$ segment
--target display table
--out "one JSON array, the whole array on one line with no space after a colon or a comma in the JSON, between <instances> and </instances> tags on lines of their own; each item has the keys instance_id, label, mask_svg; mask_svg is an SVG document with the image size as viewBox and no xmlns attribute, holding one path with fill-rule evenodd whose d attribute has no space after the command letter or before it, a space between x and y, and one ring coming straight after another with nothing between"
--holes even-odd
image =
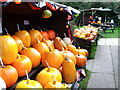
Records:
<instances>
[{"instance_id":1,"label":"display table","mask_svg":"<svg viewBox=\"0 0 120 90\"><path fill-rule=\"evenodd\" d=\"M81 46L80 47L80 48L84 48L88 50L89 54L87 58L90 59L91 51L91 50L94 45L94 42L97 47L98 38L100 37L99 33L93 40L87 40L80 38L74 37L74 45L77 47Z\"/></svg>"}]
</instances>

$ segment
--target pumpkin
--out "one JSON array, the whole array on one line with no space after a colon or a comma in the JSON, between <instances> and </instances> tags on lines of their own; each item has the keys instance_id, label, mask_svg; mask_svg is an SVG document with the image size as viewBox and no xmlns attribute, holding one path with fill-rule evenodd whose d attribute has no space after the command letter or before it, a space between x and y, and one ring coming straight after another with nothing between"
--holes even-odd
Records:
<instances>
[{"instance_id":1,"label":"pumpkin","mask_svg":"<svg viewBox=\"0 0 120 90\"><path fill-rule=\"evenodd\" d=\"M25 88L23 89L27 88L30 89L35 88L33 89L38 88L42 90L43 87L42 86L38 81L32 80L23 80L19 82L16 86L16 90L21 88Z\"/></svg>"},{"instance_id":2,"label":"pumpkin","mask_svg":"<svg viewBox=\"0 0 120 90\"><path fill-rule=\"evenodd\" d=\"M6 84L4 80L3 81L2 77L0 77L0 90L2 90L2 88L6 88Z\"/></svg>"},{"instance_id":3,"label":"pumpkin","mask_svg":"<svg viewBox=\"0 0 120 90\"><path fill-rule=\"evenodd\" d=\"M49 36L47 32L45 31L41 31L41 34L44 39L49 39Z\"/></svg>"},{"instance_id":4,"label":"pumpkin","mask_svg":"<svg viewBox=\"0 0 120 90\"><path fill-rule=\"evenodd\" d=\"M66 37L64 38L63 39L64 43L67 45L71 45L72 43L70 38Z\"/></svg>"},{"instance_id":5,"label":"pumpkin","mask_svg":"<svg viewBox=\"0 0 120 90\"><path fill-rule=\"evenodd\" d=\"M0 48L1 50L0 57L2 57L3 63L6 64L11 64L15 61L17 57L18 49L17 45L15 41L11 36L7 35L2 35L4 36L0 36Z\"/></svg>"},{"instance_id":6,"label":"pumpkin","mask_svg":"<svg viewBox=\"0 0 120 90\"><path fill-rule=\"evenodd\" d=\"M18 79L18 75L17 71L14 67L10 65L5 65L7 66L0 66L0 73L1 71L0 77L2 77L6 84L6 87L9 88L13 86L16 82Z\"/></svg>"},{"instance_id":7,"label":"pumpkin","mask_svg":"<svg viewBox=\"0 0 120 90\"><path fill-rule=\"evenodd\" d=\"M76 77L76 70L75 65L72 60L66 57L62 64L62 74L64 79L66 83L71 83L75 81Z\"/></svg>"},{"instance_id":8,"label":"pumpkin","mask_svg":"<svg viewBox=\"0 0 120 90\"><path fill-rule=\"evenodd\" d=\"M23 31L17 30L19 31L14 34L19 37L22 41L24 46L27 47L29 47L31 43L30 34L25 30L21 30Z\"/></svg>"},{"instance_id":9,"label":"pumpkin","mask_svg":"<svg viewBox=\"0 0 120 90\"><path fill-rule=\"evenodd\" d=\"M86 49L80 49L81 52L85 52L86 53L82 55L87 56L88 56L89 53L88 52Z\"/></svg>"},{"instance_id":10,"label":"pumpkin","mask_svg":"<svg viewBox=\"0 0 120 90\"><path fill-rule=\"evenodd\" d=\"M62 51L64 57L64 54L66 58L67 57L71 59L74 63L76 66L76 60L75 56L72 52L68 51Z\"/></svg>"},{"instance_id":11,"label":"pumpkin","mask_svg":"<svg viewBox=\"0 0 120 90\"><path fill-rule=\"evenodd\" d=\"M77 48L73 45L68 45L68 51L71 51L74 55L78 54L78 49L75 49Z\"/></svg>"},{"instance_id":12,"label":"pumpkin","mask_svg":"<svg viewBox=\"0 0 120 90\"><path fill-rule=\"evenodd\" d=\"M47 67L49 68L45 68L41 71L40 71L36 77L36 79L40 84L41 82L41 84L43 87L49 82L53 81L52 75L53 76L55 77L55 80L59 81L57 82L62 82L62 76L59 70L55 68L51 67Z\"/></svg>"},{"instance_id":13,"label":"pumpkin","mask_svg":"<svg viewBox=\"0 0 120 90\"><path fill-rule=\"evenodd\" d=\"M18 72L18 76L21 77L26 75L25 71L26 69L28 73L31 71L32 67L32 63L28 57L24 55L18 55L18 57L12 64L13 67L16 68L17 72Z\"/></svg>"},{"instance_id":14,"label":"pumpkin","mask_svg":"<svg viewBox=\"0 0 120 90\"><path fill-rule=\"evenodd\" d=\"M29 30L29 32L31 39L31 46L32 46L38 43L37 38L36 40L36 36L41 42L42 40L41 33L37 30L31 29L33 30Z\"/></svg>"},{"instance_id":15,"label":"pumpkin","mask_svg":"<svg viewBox=\"0 0 120 90\"><path fill-rule=\"evenodd\" d=\"M41 60L41 55L36 49L29 47L31 48L23 48L25 49L20 52L21 55L25 55L31 60L32 64L32 66L33 68L38 66L40 64Z\"/></svg>"},{"instance_id":16,"label":"pumpkin","mask_svg":"<svg viewBox=\"0 0 120 90\"><path fill-rule=\"evenodd\" d=\"M52 12L49 10L44 10L42 14L43 18L50 18L52 16Z\"/></svg>"},{"instance_id":17,"label":"pumpkin","mask_svg":"<svg viewBox=\"0 0 120 90\"><path fill-rule=\"evenodd\" d=\"M54 44L55 48L61 51L63 50L63 47L65 51L66 50L68 49L66 45L63 40L59 37L56 37L54 40Z\"/></svg>"},{"instance_id":18,"label":"pumpkin","mask_svg":"<svg viewBox=\"0 0 120 90\"><path fill-rule=\"evenodd\" d=\"M81 54L85 56L86 56L86 52L82 49L81 50L79 46L77 50L79 52L76 54Z\"/></svg>"},{"instance_id":19,"label":"pumpkin","mask_svg":"<svg viewBox=\"0 0 120 90\"><path fill-rule=\"evenodd\" d=\"M48 30L47 32L49 36L49 39L52 40L55 38L56 34L54 30Z\"/></svg>"},{"instance_id":20,"label":"pumpkin","mask_svg":"<svg viewBox=\"0 0 120 90\"><path fill-rule=\"evenodd\" d=\"M16 41L18 49L18 51L19 53L22 49L22 45L21 44L22 42L20 38L14 35L12 35L12 38Z\"/></svg>"},{"instance_id":21,"label":"pumpkin","mask_svg":"<svg viewBox=\"0 0 120 90\"><path fill-rule=\"evenodd\" d=\"M62 73L62 65L58 70Z\"/></svg>"},{"instance_id":22,"label":"pumpkin","mask_svg":"<svg viewBox=\"0 0 120 90\"><path fill-rule=\"evenodd\" d=\"M64 85L62 83L55 80L52 81L47 83L44 87L45 88L64 88Z\"/></svg>"},{"instance_id":23,"label":"pumpkin","mask_svg":"<svg viewBox=\"0 0 120 90\"><path fill-rule=\"evenodd\" d=\"M77 66L82 67L86 64L87 59L84 55L80 54L76 55Z\"/></svg>"},{"instance_id":24,"label":"pumpkin","mask_svg":"<svg viewBox=\"0 0 120 90\"><path fill-rule=\"evenodd\" d=\"M43 41L47 46L52 48L53 49L54 49L54 45L52 41L51 40L47 40L43 39Z\"/></svg>"},{"instance_id":25,"label":"pumpkin","mask_svg":"<svg viewBox=\"0 0 120 90\"><path fill-rule=\"evenodd\" d=\"M49 52L45 52L42 56L42 62L43 66L47 67L45 66L47 66L45 62L45 59L47 61L50 66L50 67L59 68L61 65L64 59L62 53L56 49L53 49L51 47Z\"/></svg>"},{"instance_id":26,"label":"pumpkin","mask_svg":"<svg viewBox=\"0 0 120 90\"><path fill-rule=\"evenodd\" d=\"M50 51L49 50L48 46L44 43L39 41L37 37L36 39L38 40L38 43L34 45L33 44L33 49L34 47L37 51L38 49L38 52L42 55L46 52Z\"/></svg>"}]
</instances>

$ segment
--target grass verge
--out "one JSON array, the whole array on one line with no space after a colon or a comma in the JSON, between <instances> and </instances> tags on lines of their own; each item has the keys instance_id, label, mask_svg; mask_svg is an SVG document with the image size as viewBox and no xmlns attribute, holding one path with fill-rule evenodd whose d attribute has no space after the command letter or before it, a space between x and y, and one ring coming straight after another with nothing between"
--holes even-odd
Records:
<instances>
[{"instance_id":1,"label":"grass verge","mask_svg":"<svg viewBox=\"0 0 120 90\"><path fill-rule=\"evenodd\" d=\"M90 78L91 72L89 70L85 69L86 74L86 78L82 80L79 84L80 84L80 88L87 88L88 82Z\"/></svg>"}]
</instances>

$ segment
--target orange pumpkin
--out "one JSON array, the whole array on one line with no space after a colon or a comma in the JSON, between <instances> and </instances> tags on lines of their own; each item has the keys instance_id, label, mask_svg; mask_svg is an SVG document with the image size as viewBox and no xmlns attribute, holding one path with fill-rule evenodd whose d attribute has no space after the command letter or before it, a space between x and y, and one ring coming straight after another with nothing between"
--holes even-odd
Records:
<instances>
[{"instance_id":1,"label":"orange pumpkin","mask_svg":"<svg viewBox=\"0 0 120 90\"><path fill-rule=\"evenodd\" d=\"M68 51L62 51L63 55L64 57L64 55L72 60L76 66L76 60L75 56L72 52Z\"/></svg>"},{"instance_id":2,"label":"orange pumpkin","mask_svg":"<svg viewBox=\"0 0 120 90\"><path fill-rule=\"evenodd\" d=\"M12 37L16 42L18 47L18 51L19 53L22 49L22 43L21 45L22 42L20 38L14 35L12 35Z\"/></svg>"},{"instance_id":3,"label":"orange pumpkin","mask_svg":"<svg viewBox=\"0 0 120 90\"><path fill-rule=\"evenodd\" d=\"M71 83L75 81L76 77L76 70L75 65L72 60L66 57L62 64L62 74L64 79L66 83Z\"/></svg>"},{"instance_id":4,"label":"orange pumpkin","mask_svg":"<svg viewBox=\"0 0 120 90\"><path fill-rule=\"evenodd\" d=\"M25 30L20 31L20 30L14 34L17 36L22 40L23 44L25 47L29 47L31 43L30 34Z\"/></svg>"},{"instance_id":5,"label":"orange pumpkin","mask_svg":"<svg viewBox=\"0 0 120 90\"><path fill-rule=\"evenodd\" d=\"M55 38L56 34L54 30L48 30L47 32L49 36L49 39L52 40Z\"/></svg>"},{"instance_id":6,"label":"orange pumpkin","mask_svg":"<svg viewBox=\"0 0 120 90\"><path fill-rule=\"evenodd\" d=\"M0 57L2 57L4 65L5 64L11 64L15 61L17 57L18 49L17 45L15 41L11 36L7 35L2 35L4 36L0 36L0 48L1 50Z\"/></svg>"},{"instance_id":7,"label":"orange pumpkin","mask_svg":"<svg viewBox=\"0 0 120 90\"><path fill-rule=\"evenodd\" d=\"M87 59L84 55L80 54L76 55L77 66L82 67L86 64Z\"/></svg>"},{"instance_id":8,"label":"orange pumpkin","mask_svg":"<svg viewBox=\"0 0 120 90\"><path fill-rule=\"evenodd\" d=\"M65 50L67 50L68 49L66 45L63 40L59 37L56 37L54 40L54 44L55 48L61 51L64 49Z\"/></svg>"},{"instance_id":9,"label":"orange pumpkin","mask_svg":"<svg viewBox=\"0 0 120 90\"><path fill-rule=\"evenodd\" d=\"M45 52L42 56L42 62L43 66L47 67L46 62L45 64L45 59L47 61L50 67L59 68L61 65L64 59L62 53L56 49L53 49L51 47L49 52Z\"/></svg>"},{"instance_id":10,"label":"orange pumpkin","mask_svg":"<svg viewBox=\"0 0 120 90\"><path fill-rule=\"evenodd\" d=\"M43 41L47 46L52 48L53 49L54 49L54 45L52 41L51 40L47 40L43 39Z\"/></svg>"},{"instance_id":11,"label":"orange pumpkin","mask_svg":"<svg viewBox=\"0 0 120 90\"><path fill-rule=\"evenodd\" d=\"M41 33L37 30L31 29L33 30L29 30L29 32L31 39L31 44L32 46L38 43L37 38L36 40L36 36L41 42L42 40Z\"/></svg>"},{"instance_id":12,"label":"orange pumpkin","mask_svg":"<svg viewBox=\"0 0 120 90\"><path fill-rule=\"evenodd\" d=\"M71 51L72 52L76 50L76 47L73 45L68 45L67 48L68 46L68 51Z\"/></svg>"},{"instance_id":13,"label":"orange pumpkin","mask_svg":"<svg viewBox=\"0 0 120 90\"><path fill-rule=\"evenodd\" d=\"M1 76L4 80L6 84L6 87L9 88L13 86L16 82L18 79L18 75L17 71L14 67L10 65L6 65L5 67L1 66L0 67L0 73L1 71L0 78Z\"/></svg>"},{"instance_id":14,"label":"orange pumpkin","mask_svg":"<svg viewBox=\"0 0 120 90\"><path fill-rule=\"evenodd\" d=\"M25 55L31 60L32 64L32 66L33 68L38 66L40 64L41 60L41 55L36 49L32 48L23 48L25 49L20 52L21 55Z\"/></svg>"},{"instance_id":15,"label":"orange pumpkin","mask_svg":"<svg viewBox=\"0 0 120 90\"><path fill-rule=\"evenodd\" d=\"M47 32L46 31L42 31L41 34L44 39L49 39L49 36Z\"/></svg>"},{"instance_id":16,"label":"orange pumpkin","mask_svg":"<svg viewBox=\"0 0 120 90\"><path fill-rule=\"evenodd\" d=\"M31 70L32 68L32 63L28 57L24 55L18 55L18 57L12 64L13 67L16 68L17 72L18 72L18 76L21 77L26 75L25 69L26 71L27 69L28 74Z\"/></svg>"},{"instance_id":17,"label":"orange pumpkin","mask_svg":"<svg viewBox=\"0 0 120 90\"><path fill-rule=\"evenodd\" d=\"M39 42L32 47L35 48L37 51L38 49L38 52L42 55L46 52L50 51L49 50L48 46L44 43L39 41L38 38L36 38L38 41Z\"/></svg>"}]
</instances>

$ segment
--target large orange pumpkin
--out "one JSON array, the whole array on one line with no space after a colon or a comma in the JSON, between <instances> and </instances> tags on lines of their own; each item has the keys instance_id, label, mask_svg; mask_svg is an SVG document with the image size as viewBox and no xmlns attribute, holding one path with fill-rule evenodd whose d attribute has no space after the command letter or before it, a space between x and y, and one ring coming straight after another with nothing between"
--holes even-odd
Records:
<instances>
[{"instance_id":1,"label":"large orange pumpkin","mask_svg":"<svg viewBox=\"0 0 120 90\"><path fill-rule=\"evenodd\" d=\"M55 48L61 51L64 49L65 50L67 50L68 49L66 45L63 40L59 37L56 37L54 40L54 44Z\"/></svg>"},{"instance_id":2,"label":"large orange pumpkin","mask_svg":"<svg viewBox=\"0 0 120 90\"><path fill-rule=\"evenodd\" d=\"M36 40L36 36L41 42L42 40L41 33L37 30L31 29L33 30L29 30L29 32L31 39L31 44L32 46L38 43L37 38Z\"/></svg>"},{"instance_id":3,"label":"large orange pumpkin","mask_svg":"<svg viewBox=\"0 0 120 90\"><path fill-rule=\"evenodd\" d=\"M31 61L32 62L32 66L33 68L38 66L40 64L41 60L41 55L36 49L32 48L27 48L23 50L19 53L22 55L26 55Z\"/></svg>"},{"instance_id":4,"label":"large orange pumpkin","mask_svg":"<svg viewBox=\"0 0 120 90\"><path fill-rule=\"evenodd\" d=\"M20 30L14 34L17 36L22 40L23 44L25 47L29 47L31 43L30 34L25 30L20 31Z\"/></svg>"},{"instance_id":5,"label":"large orange pumpkin","mask_svg":"<svg viewBox=\"0 0 120 90\"><path fill-rule=\"evenodd\" d=\"M27 69L28 74L31 70L32 68L32 63L28 57L24 55L18 55L18 57L12 64L13 67L16 68L17 72L18 72L18 76L21 77L26 75L25 69L26 71Z\"/></svg>"},{"instance_id":6,"label":"large orange pumpkin","mask_svg":"<svg viewBox=\"0 0 120 90\"><path fill-rule=\"evenodd\" d=\"M76 77L76 69L74 64L72 60L66 57L62 64L62 74L64 79L66 83L71 83L75 81Z\"/></svg>"},{"instance_id":7,"label":"large orange pumpkin","mask_svg":"<svg viewBox=\"0 0 120 90\"><path fill-rule=\"evenodd\" d=\"M8 88L14 85L18 79L18 75L17 71L14 67L10 65L6 65L5 67L1 67L0 65L0 70L1 74L0 72L0 78L1 76L4 80L6 84L7 88Z\"/></svg>"},{"instance_id":8,"label":"large orange pumpkin","mask_svg":"<svg viewBox=\"0 0 120 90\"><path fill-rule=\"evenodd\" d=\"M19 53L22 49L22 42L20 38L14 35L12 37L16 42L18 47L18 51Z\"/></svg>"},{"instance_id":9,"label":"large orange pumpkin","mask_svg":"<svg viewBox=\"0 0 120 90\"><path fill-rule=\"evenodd\" d=\"M56 34L54 30L48 30L47 32L49 36L49 39L52 40L55 38Z\"/></svg>"},{"instance_id":10,"label":"large orange pumpkin","mask_svg":"<svg viewBox=\"0 0 120 90\"><path fill-rule=\"evenodd\" d=\"M0 57L2 57L4 65L5 64L9 64L13 63L16 59L18 51L18 49L17 45L15 41L12 37L8 35L3 35L5 36L0 36L0 51L1 49Z\"/></svg>"},{"instance_id":11,"label":"large orange pumpkin","mask_svg":"<svg viewBox=\"0 0 120 90\"><path fill-rule=\"evenodd\" d=\"M62 51L63 55L64 57L64 55L72 60L76 66L76 60L75 56L72 52L68 51Z\"/></svg>"},{"instance_id":12,"label":"large orange pumpkin","mask_svg":"<svg viewBox=\"0 0 120 90\"><path fill-rule=\"evenodd\" d=\"M53 81L52 75L53 76L56 78L54 79L60 82L62 82L62 76L59 70L55 68L49 67L47 68L45 68L41 71L40 71L36 77L36 79L40 84L41 82L41 84L43 87L49 82Z\"/></svg>"},{"instance_id":13,"label":"large orange pumpkin","mask_svg":"<svg viewBox=\"0 0 120 90\"><path fill-rule=\"evenodd\" d=\"M49 52L45 52L42 56L42 63L46 68L47 66L45 62L45 59L47 61L50 67L59 68L61 65L64 59L62 53L56 49L52 49L51 47Z\"/></svg>"}]
</instances>

